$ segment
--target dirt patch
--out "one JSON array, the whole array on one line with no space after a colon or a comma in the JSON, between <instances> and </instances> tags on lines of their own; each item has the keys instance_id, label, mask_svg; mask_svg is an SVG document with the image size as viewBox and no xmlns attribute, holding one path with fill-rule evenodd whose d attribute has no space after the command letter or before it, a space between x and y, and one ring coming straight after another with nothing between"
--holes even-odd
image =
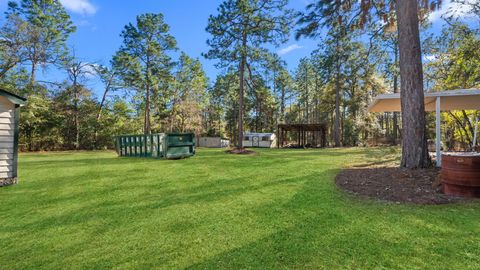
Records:
<instances>
[{"instance_id":1,"label":"dirt patch","mask_svg":"<svg viewBox=\"0 0 480 270\"><path fill-rule=\"evenodd\" d=\"M233 148L235 149L230 149L225 151L226 153L233 154L239 154L252 155L257 153L251 150L248 150L244 148Z\"/></svg>"},{"instance_id":2,"label":"dirt patch","mask_svg":"<svg viewBox=\"0 0 480 270\"><path fill-rule=\"evenodd\" d=\"M341 188L353 194L385 201L389 201L401 203L430 204L442 204L459 202L469 200L465 198L446 195L441 192L441 186L440 171L434 168L430 169L408 170L395 167L367 167L365 168L352 168L341 171L336 178L336 184Z\"/></svg>"}]
</instances>

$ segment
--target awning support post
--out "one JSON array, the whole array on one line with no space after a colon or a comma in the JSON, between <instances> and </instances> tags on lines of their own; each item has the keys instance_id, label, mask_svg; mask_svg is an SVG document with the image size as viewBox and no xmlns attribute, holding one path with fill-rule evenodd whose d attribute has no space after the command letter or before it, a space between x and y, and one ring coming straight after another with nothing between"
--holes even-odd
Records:
<instances>
[{"instance_id":1,"label":"awning support post","mask_svg":"<svg viewBox=\"0 0 480 270\"><path fill-rule=\"evenodd\" d=\"M436 165L437 167L441 167L441 122L440 97L436 97L436 142L435 146L436 150Z\"/></svg>"},{"instance_id":2,"label":"awning support post","mask_svg":"<svg viewBox=\"0 0 480 270\"><path fill-rule=\"evenodd\" d=\"M477 144L477 135L478 125L479 119L478 121L478 116L476 116L475 121L474 134L473 145L472 150L475 151L475 148Z\"/></svg>"}]
</instances>

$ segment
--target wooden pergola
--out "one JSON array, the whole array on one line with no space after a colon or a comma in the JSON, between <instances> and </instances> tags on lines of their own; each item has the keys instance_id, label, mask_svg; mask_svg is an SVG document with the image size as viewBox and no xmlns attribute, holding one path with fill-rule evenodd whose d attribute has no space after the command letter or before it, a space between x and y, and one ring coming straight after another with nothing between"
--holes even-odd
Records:
<instances>
[{"instance_id":1,"label":"wooden pergola","mask_svg":"<svg viewBox=\"0 0 480 270\"><path fill-rule=\"evenodd\" d=\"M297 140L297 147L305 147L307 144L307 140L309 133L311 136L311 138L315 145L320 145L320 147L325 147L327 142L326 141L327 125L322 123L320 124L278 124L278 142L277 147L284 147L287 138L288 132L295 132Z\"/></svg>"}]
</instances>

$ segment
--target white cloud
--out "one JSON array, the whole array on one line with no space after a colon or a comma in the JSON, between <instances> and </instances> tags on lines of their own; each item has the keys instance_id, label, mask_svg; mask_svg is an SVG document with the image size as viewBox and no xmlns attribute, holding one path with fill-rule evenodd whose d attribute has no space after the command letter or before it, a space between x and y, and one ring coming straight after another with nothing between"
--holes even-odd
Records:
<instances>
[{"instance_id":1,"label":"white cloud","mask_svg":"<svg viewBox=\"0 0 480 270\"><path fill-rule=\"evenodd\" d=\"M277 53L280 55L284 55L291 52L291 51L303 48L303 46L299 46L298 44L294 44L290 45L286 47L279 50L278 51Z\"/></svg>"},{"instance_id":2,"label":"white cloud","mask_svg":"<svg viewBox=\"0 0 480 270\"><path fill-rule=\"evenodd\" d=\"M429 18L430 22L434 22L442 18L443 15L445 17L452 16L452 18L466 18L473 15L469 14L470 8L468 5L457 3L452 2L452 0L445 0L442 4L441 8L438 10L434 11L429 14ZM474 3L474 2L478 0L467 0L466 2Z\"/></svg>"},{"instance_id":3,"label":"white cloud","mask_svg":"<svg viewBox=\"0 0 480 270\"><path fill-rule=\"evenodd\" d=\"M424 55L423 57L424 61L428 61L429 62L437 60L437 57L434 55Z\"/></svg>"},{"instance_id":4,"label":"white cloud","mask_svg":"<svg viewBox=\"0 0 480 270\"><path fill-rule=\"evenodd\" d=\"M99 68L99 65L94 63L90 63L92 64L86 64L83 68L84 73L85 71L85 76L88 78L92 78L96 76L97 74L97 68Z\"/></svg>"},{"instance_id":5,"label":"white cloud","mask_svg":"<svg viewBox=\"0 0 480 270\"><path fill-rule=\"evenodd\" d=\"M60 0L60 1L65 8L70 11L76 13L83 15L92 15L96 13L97 9L90 1L91 0Z\"/></svg>"},{"instance_id":6,"label":"white cloud","mask_svg":"<svg viewBox=\"0 0 480 270\"><path fill-rule=\"evenodd\" d=\"M306 6L312 3L311 0L300 0L301 3Z\"/></svg>"},{"instance_id":7,"label":"white cloud","mask_svg":"<svg viewBox=\"0 0 480 270\"><path fill-rule=\"evenodd\" d=\"M87 20L83 19L75 22L76 25L81 27L84 26L89 26L92 24Z\"/></svg>"},{"instance_id":8,"label":"white cloud","mask_svg":"<svg viewBox=\"0 0 480 270\"><path fill-rule=\"evenodd\" d=\"M98 73L97 70L98 67L99 69L99 65L95 63L83 62L82 62L79 67L82 73L82 77L83 76L88 79L90 79L96 77ZM74 70L72 69L74 68L70 68L70 71Z\"/></svg>"}]
</instances>

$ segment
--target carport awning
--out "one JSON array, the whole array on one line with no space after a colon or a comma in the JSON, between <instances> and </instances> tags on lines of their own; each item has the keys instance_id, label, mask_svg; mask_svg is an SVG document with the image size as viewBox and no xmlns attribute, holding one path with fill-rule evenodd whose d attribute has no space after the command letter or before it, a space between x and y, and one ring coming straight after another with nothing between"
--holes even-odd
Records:
<instances>
[{"instance_id":1,"label":"carport awning","mask_svg":"<svg viewBox=\"0 0 480 270\"><path fill-rule=\"evenodd\" d=\"M441 111L458 110L480 110L480 89L463 89L457 90L424 93L424 97L425 111L436 111L436 157L437 166L441 167L441 132L440 128L441 122ZM370 112L400 112L401 110L400 93L396 93L394 94L385 94L377 96L367 110Z\"/></svg>"},{"instance_id":2,"label":"carport awning","mask_svg":"<svg viewBox=\"0 0 480 270\"><path fill-rule=\"evenodd\" d=\"M440 105L440 111L459 110L480 110L480 89L464 89L458 90L436 92L429 92L424 94L425 111L436 111L436 100L439 96L441 100ZM378 95L368 109L369 112L401 112L400 93L396 93L394 94L386 94Z\"/></svg>"}]
</instances>

